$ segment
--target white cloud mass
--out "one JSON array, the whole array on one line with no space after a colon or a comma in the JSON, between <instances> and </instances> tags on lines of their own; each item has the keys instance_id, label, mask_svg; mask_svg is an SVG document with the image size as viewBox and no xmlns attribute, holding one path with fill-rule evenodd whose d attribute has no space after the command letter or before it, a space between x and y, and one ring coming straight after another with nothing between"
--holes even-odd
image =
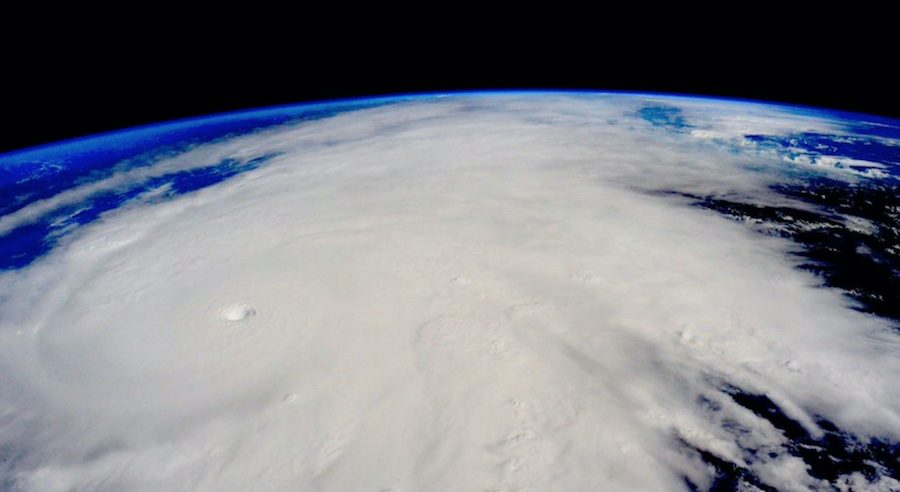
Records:
<instances>
[{"instance_id":1,"label":"white cloud mass","mask_svg":"<svg viewBox=\"0 0 900 492\"><path fill-rule=\"evenodd\" d=\"M789 172L815 172L850 181L860 178L839 168L787 161L744 140L747 133L842 132L840 125L819 116L766 105L651 96L493 94L424 98L261 131L199 147L154 164L65 192L0 219L0 227L8 229L106 188L230 158L276 155L264 165L214 186L154 203L135 202L69 233L54 250L27 268L0 273L0 486L24 490L334 490L409 491L684 490L684 476L702 488L711 484L713 470L684 449L684 442L748 467L773 487L796 491L821 486L799 459L785 452L781 432L719 391L725 382L767 396L815 435L819 415L858 435L900 440L900 344L888 321L853 310L849 300L795 265L791 241L762 234L659 191L751 198L763 204L788 201L768 188ZM681 108L692 127L682 132L652 124L635 114L641 107L660 103ZM769 453L751 461L742 451L749 443ZM845 481L875 487L859 474ZM699 400L711 402L720 410L705 411ZM746 429L737 437L725 423Z\"/></svg>"}]
</instances>

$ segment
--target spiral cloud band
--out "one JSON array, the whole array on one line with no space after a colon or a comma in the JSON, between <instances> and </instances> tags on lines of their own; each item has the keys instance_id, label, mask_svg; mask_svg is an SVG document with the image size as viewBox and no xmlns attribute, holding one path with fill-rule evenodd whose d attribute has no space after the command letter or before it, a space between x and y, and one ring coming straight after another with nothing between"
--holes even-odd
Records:
<instances>
[{"instance_id":1,"label":"spiral cloud band","mask_svg":"<svg viewBox=\"0 0 900 492\"><path fill-rule=\"evenodd\" d=\"M801 245L782 234L762 234L748 222L695 203L703 198L816 213L816 205L779 191L781 185L819 179L850 185L889 180L890 165L856 156L826 156L781 142L795 134L853 136L841 121L813 111L739 102L667 97L590 94L471 94L406 99L308 121L292 121L196 146L72 186L0 216L0 233L9 235L54 216L54 246L27 264L0 272L0 490L674 490L710 488L728 462L747 484L791 491L831 486L889 490L900 485L883 463L869 474L849 469L827 478L791 441L821 439L830 432L889 449L900 440L900 345L892 320L861 309L853 297L799 266ZM125 190L139 190L90 221L70 221L86 203ZM181 193L174 176L222 175L211 185ZM749 402L772 406L793 428L760 414ZM872 221L848 216L839 219L864 230Z\"/></svg>"}]
</instances>

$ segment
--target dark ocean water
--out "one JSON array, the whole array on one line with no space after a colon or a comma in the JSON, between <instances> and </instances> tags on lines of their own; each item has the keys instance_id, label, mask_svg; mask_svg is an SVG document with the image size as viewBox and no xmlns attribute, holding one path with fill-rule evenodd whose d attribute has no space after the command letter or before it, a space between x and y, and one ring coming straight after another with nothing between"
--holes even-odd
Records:
<instances>
[{"instance_id":1,"label":"dark ocean water","mask_svg":"<svg viewBox=\"0 0 900 492\"><path fill-rule=\"evenodd\" d=\"M838 289L850 299L855 309L891 320L900 335L900 122L873 117L860 120L860 116L820 111L823 116L840 120L850 134L799 133L787 136L744 135L760 149L789 159L803 156L813 161L824 156L852 159L848 164L836 168L863 173L870 169L864 162L879 164L880 177L862 177L850 183L807 172L793 173L771 189L799 206L770 206L713 196L700 196L674 191L670 193L686 198L695 206L713 211L746 225L761 234L774 235L791 240L798 246L794 252L797 268L814 273L823 286ZM900 480L900 444L885 437L863 439L845 431L821 416L813 416L825 435L816 438L764 394L757 394L724 382L720 392L780 431L787 441L786 452L804 462L810 475L837 487L840 476L858 472L872 482L883 475ZM701 449L682 441L683 449L715 470L717 476L710 490L744 490L748 487L769 491L776 490L749 468L723 459L709 450ZM692 128L678 108L660 106L641 109L639 115L654 126L677 132ZM741 450L747 463L776 457L765 455L766 450L749 447ZM708 398L697 402L703 411L715 413L719 410ZM745 430L734 426L726 430L738 438ZM689 490L701 489L685 477Z\"/></svg>"}]
</instances>

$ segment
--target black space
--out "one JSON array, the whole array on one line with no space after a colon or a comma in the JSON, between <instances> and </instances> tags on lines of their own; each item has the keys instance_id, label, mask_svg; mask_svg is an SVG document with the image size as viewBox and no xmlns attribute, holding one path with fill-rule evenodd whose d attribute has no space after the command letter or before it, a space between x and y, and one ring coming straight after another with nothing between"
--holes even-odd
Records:
<instances>
[{"instance_id":1,"label":"black space","mask_svg":"<svg viewBox=\"0 0 900 492\"><path fill-rule=\"evenodd\" d=\"M347 34L324 29L313 33L308 22L290 26L266 25L252 29L212 26L187 36L176 36L160 26L148 31L126 23L106 31L79 24L8 35L0 84L0 152L104 131L186 117L285 103L397 93L483 89L594 89L667 92L758 99L900 117L893 43L874 34L889 34L883 27L857 26L856 33L831 28L824 17L811 31L799 32L790 24L734 26L729 20L702 31L687 26L661 32L630 19L610 19L571 26L558 22L520 28L517 36L494 33L489 39L474 36L468 26L435 27L426 23L411 32L373 29ZM482 24L477 32L494 31L494 24Z\"/></svg>"}]
</instances>

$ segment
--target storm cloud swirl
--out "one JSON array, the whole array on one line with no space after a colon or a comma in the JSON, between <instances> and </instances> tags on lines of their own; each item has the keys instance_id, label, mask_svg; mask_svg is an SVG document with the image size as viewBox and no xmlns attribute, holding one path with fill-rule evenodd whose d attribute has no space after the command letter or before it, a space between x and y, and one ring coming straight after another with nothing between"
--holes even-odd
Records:
<instances>
[{"instance_id":1,"label":"storm cloud swirl","mask_svg":"<svg viewBox=\"0 0 900 492\"><path fill-rule=\"evenodd\" d=\"M61 190L29 185L25 176L7 187L0 231L0 490L518 490L897 489L900 429L900 345L898 335L897 173L900 131L886 122L863 123L822 112L739 102L653 96L545 93L430 96L348 108L311 118L287 117L143 158L117 161L70 178Z\"/></svg>"}]
</instances>

